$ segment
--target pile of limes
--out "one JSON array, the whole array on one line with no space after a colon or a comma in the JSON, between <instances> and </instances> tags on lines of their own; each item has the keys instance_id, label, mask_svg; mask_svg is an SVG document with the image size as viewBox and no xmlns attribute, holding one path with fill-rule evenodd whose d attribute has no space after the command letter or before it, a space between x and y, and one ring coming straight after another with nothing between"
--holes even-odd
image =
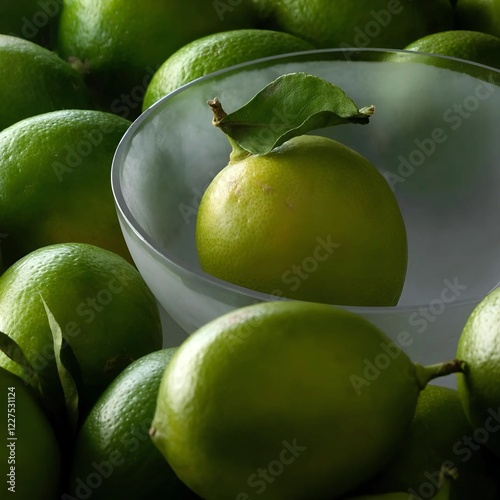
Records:
<instances>
[{"instance_id":1,"label":"pile of limes","mask_svg":"<svg viewBox=\"0 0 500 500\"><path fill-rule=\"evenodd\" d=\"M500 0L214 0L29 0L2 0L0 7L0 352L1 499L12 492L22 499L137 499L141 498L272 499L395 498L453 498L499 499L499 416L500 294L492 292L474 312L462 333L456 359L433 368L416 365L380 331L359 317L325 305L275 301L235 311L206 325L178 348L163 349L163 331L156 299L133 264L119 226L110 183L111 163L119 141L137 116L164 96L192 80L233 65L268 56L324 48L389 48L439 54L469 60L487 67L500 68ZM431 378L458 371L459 391L426 385ZM389 359L387 369L379 370L372 362ZM309 183L318 191L323 180Z\"/></svg>"}]
</instances>

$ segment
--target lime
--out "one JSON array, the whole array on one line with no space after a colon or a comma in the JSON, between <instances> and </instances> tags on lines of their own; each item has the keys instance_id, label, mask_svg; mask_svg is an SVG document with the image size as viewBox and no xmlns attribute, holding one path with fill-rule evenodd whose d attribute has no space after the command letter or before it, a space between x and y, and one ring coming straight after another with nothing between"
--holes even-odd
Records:
<instances>
[{"instance_id":1,"label":"lime","mask_svg":"<svg viewBox=\"0 0 500 500\"><path fill-rule=\"evenodd\" d=\"M61 396L54 354L52 335L42 300L45 301L59 325L78 362L80 372L74 379L81 379L80 396L83 410L87 410L110 382L127 366L136 359L162 347L162 330L157 302L137 270L119 255L89 244L68 243L43 247L27 255L8 268L0 278L0 330L11 337L19 345L34 368L47 383L47 400L51 406L58 406ZM0 365L19 376L23 375L16 364L0 352Z\"/></svg>"},{"instance_id":2,"label":"lime","mask_svg":"<svg viewBox=\"0 0 500 500\"><path fill-rule=\"evenodd\" d=\"M57 441L52 427L39 402L23 380L0 367L0 391L2 403L2 410L0 414L0 437L2 441L2 456L0 460L0 471L2 478L2 498L15 498L21 500L54 500L59 493L60 469L60 453Z\"/></svg>"},{"instance_id":3,"label":"lime","mask_svg":"<svg viewBox=\"0 0 500 500\"><path fill-rule=\"evenodd\" d=\"M90 94L80 74L70 65L61 59L54 53L32 42L16 37L5 35L0 35L0 97L2 101L2 106L0 110L0 131L13 124L25 118L52 111L69 108L87 109L91 107Z\"/></svg>"},{"instance_id":4,"label":"lime","mask_svg":"<svg viewBox=\"0 0 500 500\"><path fill-rule=\"evenodd\" d=\"M429 385L420 394L414 419L410 431L401 441L398 454L386 468L377 477L362 488L365 493L379 494L397 491L406 491L406 495L411 494L416 498L431 498L438 494L440 486L440 472L443 466L450 470L455 469L459 476L452 483L457 499L469 500L476 497L485 500L499 498L500 492L497 476L498 462L481 446L474 442L474 429L470 424L462 408L457 391L445 387Z\"/></svg>"},{"instance_id":5,"label":"lime","mask_svg":"<svg viewBox=\"0 0 500 500\"><path fill-rule=\"evenodd\" d=\"M467 373L458 375L458 389L461 401L465 412L474 429L475 441L486 446L500 457L500 387L500 288L496 288L485 297L473 311L466 323L460 337L456 356L467 363Z\"/></svg>"},{"instance_id":6,"label":"lime","mask_svg":"<svg viewBox=\"0 0 500 500\"><path fill-rule=\"evenodd\" d=\"M410 427L420 390L443 366L426 368L411 362L401 348L361 316L324 304L279 301L262 303L234 310L200 328L182 344L166 369L161 381L151 433L152 439L181 480L204 499L215 500L259 498L277 500L285 499L336 498L352 490L379 472L393 456L401 439Z\"/></svg>"},{"instance_id":7,"label":"lime","mask_svg":"<svg viewBox=\"0 0 500 500\"><path fill-rule=\"evenodd\" d=\"M144 110L165 95L186 83L218 70L251 60L278 54L313 49L311 44L289 34L269 30L249 29L241 29L214 33L196 40L182 47L168 58L154 75L147 89L143 104Z\"/></svg>"},{"instance_id":8,"label":"lime","mask_svg":"<svg viewBox=\"0 0 500 500\"><path fill-rule=\"evenodd\" d=\"M405 47L406 50L443 55L471 61L500 69L500 38L495 36L479 32L460 30L452 30L429 35L415 41ZM450 63L446 59L428 58L434 64L443 67L450 67ZM422 57L418 61L425 61Z\"/></svg>"},{"instance_id":9,"label":"lime","mask_svg":"<svg viewBox=\"0 0 500 500\"><path fill-rule=\"evenodd\" d=\"M457 24L460 29L464 29L478 31L494 35L500 37L500 0L457 0L456 9Z\"/></svg>"},{"instance_id":10,"label":"lime","mask_svg":"<svg viewBox=\"0 0 500 500\"><path fill-rule=\"evenodd\" d=\"M253 26L256 20L252 0L227 1L223 0L208 3L204 0L189 0L182 2L160 0L65 0L59 27L59 52L65 60L78 60L87 73L89 85L102 93L102 104L106 109L126 117L139 112L146 89L153 75L164 61L174 52L191 41L214 32Z\"/></svg>"},{"instance_id":11,"label":"lime","mask_svg":"<svg viewBox=\"0 0 500 500\"><path fill-rule=\"evenodd\" d=\"M402 48L412 41L428 34L454 28L453 10L449 0L359 0L355 2L348 0L293 0L285 2L278 0L255 0L261 8L262 15L267 21L267 25L281 31L285 31L305 39L319 48L339 47L343 48L354 47Z\"/></svg>"},{"instance_id":12,"label":"lime","mask_svg":"<svg viewBox=\"0 0 500 500\"><path fill-rule=\"evenodd\" d=\"M169 348L153 352L138 359L121 372L100 397L85 420L79 432L74 452L72 468L69 483L69 493L79 498L91 495L92 499L119 500L123 499L138 500L145 498L170 498L178 500L198 498L175 475L163 457L153 444L148 434L155 409L158 390L162 375L177 348Z\"/></svg>"},{"instance_id":13,"label":"lime","mask_svg":"<svg viewBox=\"0 0 500 500\"><path fill-rule=\"evenodd\" d=\"M88 110L60 110L28 118L19 122L0 133L0 227L5 236L2 240L2 252L3 266L7 267L29 252L46 245L65 242L81 242L94 244L118 253L131 261L119 224L110 183L111 162L118 143L129 126L130 122L110 113Z\"/></svg>"},{"instance_id":14,"label":"lime","mask_svg":"<svg viewBox=\"0 0 500 500\"><path fill-rule=\"evenodd\" d=\"M325 137L304 135L291 139L265 155L251 155L234 159L216 176L203 195L197 217L196 242L200 264L204 271L227 281L259 291L290 298L334 304L366 306L389 306L398 303L405 279L407 260L407 243L405 226L397 201L382 174L364 157L341 143Z\"/></svg>"}]
</instances>

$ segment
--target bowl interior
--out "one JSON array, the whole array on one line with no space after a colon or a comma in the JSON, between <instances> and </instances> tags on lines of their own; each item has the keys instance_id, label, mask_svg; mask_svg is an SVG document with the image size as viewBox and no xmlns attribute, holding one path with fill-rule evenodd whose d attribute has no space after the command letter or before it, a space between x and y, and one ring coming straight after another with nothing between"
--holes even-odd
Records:
<instances>
[{"instance_id":1,"label":"bowl interior","mask_svg":"<svg viewBox=\"0 0 500 500\"><path fill-rule=\"evenodd\" d=\"M204 190L214 176L227 164L230 146L223 133L211 125L212 114L206 101L217 96L228 113L244 104L258 91L277 77L289 72L302 71L324 78L344 89L360 107L374 103L376 111L368 126L344 125L312 132L337 139L363 154L383 173L398 199L407 227L409 250L408 270L404 289L398 307L380 310L362 309L379 323L385 325L384 314L403 315L393 334L412 328L416 332L460 304L465 306L460 321L464 320L474 304L500 282L500 234L498 221L500 213L500 145L497 129L500 98L498 72L491 71L489 79L472 77L470 69L478 70L479 66L451 60L447 69L423 63L415 53L409 60L380 62L376 51L327 50L270 58L209 75L165 97L144 113L128 131L118 149L113 166L113 186L124 233L140 271L143 253L147 253L160 267L169 266L169 278L176 277L175 285L157 284L152 287L164 307L180 315L177 304L166 303L162 288L173 285L178 290L190 286L189 279L198 279L199 299L210 301L205 309L212 307L214 317L225 310L217 307L217 294L245 295L245 300L230 305L237 306L261 300L264 295L229 285L204 274L199 267L194 240L197 207ZM177 320L189 331L199 326L183 317L204 305L191 303ZM144 264L144 277L156 275L158 270ZM273 110L279 119L286 119L286 110ZM210 314L196 321L206 321ZM455 325L454 338L459 334Z\"/></svg>"}]
</instances>

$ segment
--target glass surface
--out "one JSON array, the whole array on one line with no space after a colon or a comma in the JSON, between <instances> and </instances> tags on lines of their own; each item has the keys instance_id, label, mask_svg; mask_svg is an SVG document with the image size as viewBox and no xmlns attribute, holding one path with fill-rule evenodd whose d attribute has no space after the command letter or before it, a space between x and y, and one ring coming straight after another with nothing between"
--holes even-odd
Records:
<instances>
[{"instance_id":1,"label":"glass surface","mask_svg":"<svg viewBox=\"0 0 500 500\"><path fill-rule=\"evenodd\" d=\"M236 109L272 80L288 72L303 71L326 79L344 89L360 107L375 104L376 112L368 126L348 125L313 131L341 141L367 157L385 175L399 202L407 227L409 247L408 273L398 307L384 308L345 307L371 320L401 345L415 362L434 363L454 356L458 337L472 309L500 280L500 146L498 120L500 109L499 72L457 60L448 61L453 70L425 64L414 53L408 61L404 52L392 51L401 55L401 62L379 62L381 51L334 49L263 59L204 77L163 98L138 118L125 135L115 155L112 173L112 183L123 233L138 268L160 303L174 320L188 333L232 309L275 297L232 285L203 273L198 263L194 239L196 212L202 193L215 174L227 164L230 147L223 133L211 125L212 114L206 102L217 95L227 112Z\"/></svg>"}]
</instances>

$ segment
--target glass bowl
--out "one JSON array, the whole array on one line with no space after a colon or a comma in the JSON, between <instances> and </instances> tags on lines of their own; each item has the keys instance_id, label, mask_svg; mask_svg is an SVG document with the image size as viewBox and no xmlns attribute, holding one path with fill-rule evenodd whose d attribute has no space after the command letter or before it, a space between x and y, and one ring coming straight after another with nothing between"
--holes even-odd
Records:
<instances>
[{"instance_id":1,"label":"glass bowl","mask_svg":"<svg viewBox=\"0 0 500 500\"><path fill-rule=\"evenodd\" d=\"M500 108L500 73L487 67L441 56L375 49L328 49L272 57L236 66L201 78L166 96L143 113L128 130L117 149L112 168L112 185L121 226L134 261L163 308L187 334L213 319L235 308L264 301L276 300L276 297L233 285L204 273L199 266L194 238L197 209L201 196L215 174L227 164L230 146L223 133L211 125L212 114L206 101L218 96L227 112L244 104L269 82L286 73L300 71L324 78L344 89L359 107L375 104L376 112L368 126L344 125L313 132L337 139L366 156L385 176L399 202L407 227L409 250L407 277L400 301L396 307L344 307L365 317L387 333L417 362L434 363L454 357L458 338L474 306L500 282L500 138L498 132Z\"/></svg>"}]
</instances>

